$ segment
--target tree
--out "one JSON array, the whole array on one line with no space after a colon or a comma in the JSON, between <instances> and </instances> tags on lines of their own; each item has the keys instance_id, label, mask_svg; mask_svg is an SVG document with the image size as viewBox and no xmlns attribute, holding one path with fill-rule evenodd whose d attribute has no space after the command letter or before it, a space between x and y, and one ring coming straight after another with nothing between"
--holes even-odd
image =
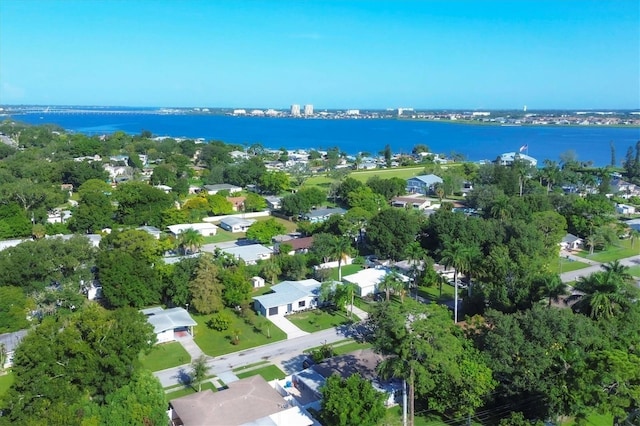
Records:
<instances>
[{"instance_id":1,"label":"tree","mask_svg":"<svg viewBox=\"0 0 640 426\"><path fill-rule=\"evenodd\" d=\"M27 313L28 301L22 289L12 286L0 286L0 334L20 330L28 327L29 323L27 319ZM5 364L0 361L0 368Z\"/></svg>"},{"instance_id":2,"label":"tree","mask_svg":"<svg viewBox=\"0 0 640 426\"><path fill-rule=\"evenodd\" d=\"M389 144L386 144L384 150L380 153L384 156L386 167L391 167L392 159L392 152L391 148Z\"/></svg>"},{"instance_id":3,"label":"tree","mask_svg":"<svg viewBox=\"0 0 640 426\"><path fill-rule=\"evenodd\" d=\"M95 191L86 191L82 193L81 198L77 206L69 223L69 228L77 232L86 233L94 233L103 229L111 227L113 223L114 209L108 196L101 192Z\"/></svg>"},{"instance_id":4,"label":"tree","mask_svg":"<svg viewBox=\"0 0 640 426\"><path fill-rule=\"evenodd\" d=\"M400 279L398 274L394 272L387 274L382 278L378 284L378 288L384 290L386 295L386 301L388 302L390 299L390 292L393 290L394 294L399 293L404 289L404 285Z\"/></svg>"},{"instance_id":5,"label":"tree","mask_svg":"<svg viewBox=\"0 0 640 426\"><path fill-rule=\"evenodd\" d=\"M120 224L140 226L142 225L161 226L162 219L161 214L164 210L173 207L173 201L170 195L161 190L141 182L128 182L119 185L115 191L114 196L118 202L118 206L116 210L116 219Z\"/></svg>"},{"instance_id":6,"label":"tree","mask_svg":"<svg viewBox=\"0 0 640 426\"><path fill-rule=\"evenodd\" d=\"M413 425L415 399L420 398L426 401L427 409L457 415L470 415L483 404L486 397L495 386L491 371L484 363L480 355L459 333L457 328L450 321L449 313L445 307L433 304L427 305L410 300L401 305L386 302L378 304L370 314L367 324L372 333L369 338L375 351L387 356L378 366L378 371L384 379L394 378L406 380L409 390L409 424Z\"/></svg>"},{"instance_id":7,"label":"tree","mask_svg":"<svg viewBox=\"0 0 640 426\"><path fill-rule=\"evenodd\" d=\"M320 390L323 396L321 404L321 417L324 424L330 426L342 426L377 425L380 419L384 417L385 410L384 401L384 394L376 390L369 380L364 379L357 373L345 379L337 375L330 376Z\"/></svg>"},{"instance_id":8,"label":"tree","mask_svg":"<svg viewBox=\"0 0 640 426\"><path fill-rule=\"evenodd\" d=\"M275 258L271 258L260 263L261 268L261 272L266 278L271 280L271 285L275 285L275 281L277 280L278 275L280 275L282 271L278 263Z\"/></svg>"},{"instance_id":9,"label":"tree","mask_svg":"<svg viewBox=\"0 0 640 426\"><path fill-rule=\"evenodd\" d=\"M197 391L200 392L203 380L207 377L210 368L204 355L202 355L191 362L191 371L190 376L191 382L198 385Z\"/></svg>"},{"instance_id":10,"label":"tree","mask_svg":"<svg viewBox=\"0 0 640 426\"><path fill-rule=\"evenodd\" d=\"M160 425L166 423L166 410L167 404L164 391L160 382L149 370L138 370L133 376L131 381L106 397L106 403L101 414L103 424L119 424Z\"/></svg>"},{"instance_id":11,"label":"tree","mask_svg":"<svg viewBox=\"0 0 640 426\"><path fill-rule=\"evenodd\" d=\"M406 211L402 209L384 209L379 212L370 219L367 233L368 243L378 256L395 260L400 260L402 253L401 247L405 247L415 240L419 225L418 217L412 212Z\"/></svg>"},{"instance_id":12,"label":"tree","mask_svg":"<svg viewBox=\"0 0 640 426\"><path fill-rule=\"evenodd\" d=\"M227 200L225 196L218 194L207 196L207 199L209 207L209 211L215 215L222 215L229 214L233 212L233 206L231 202Z\"/></svg>"},{"instance_id":13,"label":"tree","mask_svg":"<svg viewBox=\"0 0 640 426\"><path fill-rule=\"evenodd\" d=\"M459 272L469 268L469 260L466 252L467 248L458 241L453 242L447 241L445 243L445 247L441 254L441 258L440 262L444 264L446 267L451 266L454 268L454 323L457 323L458 319L458 276Z\"/></svg>"},{"instance_id":14,"label":"tree","mask_svg":"<svg viewBox=\"0 0 640 426\"><path fill-rule=\"evenodd\" d=\"M273 218L270 218L264 221L259 221L255 223L247 230L246 234L247 238L257 241L262 244L266 244L271 243L273 237L285 233L286 229L283 224L277 221Z\"/></svg>"},{"instance_id":15,"label":"tree","mask_svg":"<svg viewBox=\"0 0 640 426\"><path fill-rule=\"evenodd\" d=\"M271 171L263 174L260 178L260 189L264 192L272 194L277 194L286 190L290 186L289 177L286 172L278 171Z\"/></svg>"},{"instance_id":16,"label":"tree","mask_svg":"<svg viewBox=\"0 0 640 426\"><path fill-rule=\"evenodd\" d=\"M191 253L195 253L199 251L204 241L204 238L202 234L196 230L192 228L188 228L180 233L178 236L178 240L180 241L180 246L182 247L185 254L189 251Z\"/></svg>"},{"instance_id":17,"label":"tree","mask_svg":"<svg viewBox=\"0 0 640 426\"><path fill-rule=\"evenodd\" d=\"M253 212L262 211L267 208L267 203L265 199L257 194L252 192L246 193L246 198L244 202L244 210L247 212Z\"/></svg>"},{"instance_id":18,"label":"tree","mask_svg":"<svg viewBox=\"0 0 640 426\"><path fill-rule=\"evenodd\" d=\"M200 258L195 272L195 276L189 283L189 288L194 309L198 312L204 314L220 311L223 307L223 301L222 296L224 285L220 282L218 269L211 254L205 252Z\"/></svg>"},{"instance_id":19,"label":"tree","mask_svg":"<svg viewBox=\"0 0 640 426\"><path fill-rule=\"evenodd\" d=\"M338 281L342 281L342 263L345 258L350 254L351 248L351 244L348 240L343 237L336 237L331 246L331 256L338 261Z\"/></svg>"}]
</instances>

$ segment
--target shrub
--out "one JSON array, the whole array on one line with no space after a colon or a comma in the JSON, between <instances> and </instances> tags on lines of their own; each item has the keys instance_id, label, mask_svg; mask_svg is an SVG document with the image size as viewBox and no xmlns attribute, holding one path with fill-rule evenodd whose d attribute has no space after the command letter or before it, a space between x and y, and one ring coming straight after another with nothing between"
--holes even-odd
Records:
<instances>
[{"instance_id":1,"label":"shrub","mask_svg":"<svg viewBox=\"0 0 640 426\"><path fill-rule=\"evenodd\" d=\"M209 328L219 331L223 331L228 329L231 324L232 320L231 316L227 313L223 311L213 314L211 318L206 323Z\"/></svg>"}]
</instances>

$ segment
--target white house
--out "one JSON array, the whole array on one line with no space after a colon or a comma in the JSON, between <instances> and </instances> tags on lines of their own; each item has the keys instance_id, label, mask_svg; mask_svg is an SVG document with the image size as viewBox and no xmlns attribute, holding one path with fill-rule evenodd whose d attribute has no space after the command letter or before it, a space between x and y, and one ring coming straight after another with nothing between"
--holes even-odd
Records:
<instances>
[{"instance_id":1,"label":"white house","mask_svg":"<svg viewBox=\"0 0 640 426\"><path fill-rule=\"evenodd\" d=\"M205 237L210 236L216 235L217 231L217 226L213 224L209 223L202 222L200 223L184 224L180 224L170 225L167 227L170 233L176 237L183 232L189 229L193 229Z\"/></svg>"},{"instance_id":2,"label":"white house","mask_svg":"<svg viewBox=\"0 0 640 426\"><path fill-rule=\"evenodd\" d=\"M319 209L313 210L303 215L303 219L311 222L312 223L320 223L325 221L331 216L335 214L342 215L346 214L346 210L342 208L325 208L323 209Z\"/></svg>"},{"instance_id":3,"label":"white house","mask_svg":"<svg viewBox=\"0 0 640 426\"><path fill-rule=\"evenodd\" d=\"M391 201L391 206L399 208L409 208L419 210L423 210L431 205L431 200L425 198L413 197L393 197Z\"/></svg>"},{"instance_id":4,"label":"white house","mask_svg":"<svg viewBox=\"0 0 640 426\"><path fill-rule=\"evenodd\" d=\"M234 185L228 184L216 184L214 185L204 185L202 189L206 190L209 195L214 195L221 191L227 191L231 194L242 191L242 188Z\"/></svg>"},{"instance_id":5,"label":"white house","mask_svg":"<svg viewBox=\"0 0 640 426\"><path fill-rule=\"evenodd\" d=\"M407 181L406 191L409 193L417 193L425 195L433 191L435 185L439 183L443 183L443 179L438 176L433 174L427 175L422 175L410 178Z\"/></svg>"},{"instance_id":6,"label":"white house","mask_svg":"<svg viewBox=\"0 0 640 426\"><path fill-rule=\"evenodd\" d=\"M147 320L154 328L157 338L157 343L165 343L176 339L175 332L187 332L193 335L193 327L198 324L191 317L187 311L183 308L178 307L164 310L162 307L154 307L141 310L140 312L147 316Z\"/></svg>"},{"instance_id":7,"label":"white house","mask_svg":"<svg viewBox=\"0 0 640 426\"><path fill-rule=\"evenodd\" d=\"M500 155L497 161L500 165L507 166L511 165L517 161L521 161L533 167L537 166L537 159L528 155L517 152L507 152L509 153L504 153Z\"/></svg>"},{"instance_id":8,"label":"white house","mask_svg":"<svg viewBox=\"0 0 640 426\"><path fill-rule=\"evenodd\" d=\"M142 226L135 229L140 230L146 232L150 235L154 237L155 239L159 239L161 235L161 231L159 228L152 226Z\"/></svg>"},{"instance_id":9,"label":"white house","mask_svg":"<svg viewBox=\"0 0 640 426\"><path fill-rule=\"evenodd\" d=\"M235 246L227 248L222 248L221 251L242 260L249 265L257 263L257 261L269 259L273 253L272 249L260 244L249 244L251 245Z\"/></svg>"},{"instance_id":10,"label":"white house","mask_svg":"<svg viewBox=\"0 0 640 426\"><path fill-rule=\"evenodd\" d=\"M628 215L635 214L637 209L633 206L624 204L617 204L616 207L616 212L619 214Z\"/></svg>"},{"instance_id":11,"label":"white house","mask_svg":"<svg viewBox=\"0 0 640 426\"><path fill-rule=\"evenodd\" d=\"M227 231L234 233L242 232L246 232L252 224L253 225L256 221L253 219L247 219L236 217L227 217L222 219L220 223L220 227Z\"/></svg>"},{"instance_id":12,"label":"white house","mask_svg":"<svg viewBox=\"0 0 640 426\"><path fill-rule=\"evenodd\" d=\"M254 297L254 307L256 311L265 317L290 314L299 311L317 307L319 290L321 283L313 279L298 281L284 281L272 287L272 293Z\"/></svg>"},{"instance_id":13,"label":"white house","mask_svg":"<svg viewBox=\"0 0 640 426\"><path fill-rule=\"evenodd\" d=\"M583 239L569 233L567 233L565 237L563 237L562 241L559 243L562 250L576 250L582 247L584 243Z\"/></svg>"},{"instance_id":14,"label":"white house","mask_svg":"<svg viewBox=\"0 0 640 426\"><path fill-rule=\"evenodd\" d=\"M354 274L348 275L343 277L343 280L356 285L358 289L358 294L361 298L378 292L378 285L383 280L386 275L393 273L393 272L386 268L382 267L376 267L361 270ZM404 282L408 282L409 278L406 276L401 274L397 274L399 279Z\"/></svg>"}]
</instances>

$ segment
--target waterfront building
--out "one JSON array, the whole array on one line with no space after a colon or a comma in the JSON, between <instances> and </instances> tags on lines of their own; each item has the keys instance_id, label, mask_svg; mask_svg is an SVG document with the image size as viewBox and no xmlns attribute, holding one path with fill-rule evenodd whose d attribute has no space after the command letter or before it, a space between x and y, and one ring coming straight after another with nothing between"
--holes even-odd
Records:
<instances>
[{"instance_id":1,"label":"waterfront building","mask_svg":"<svg viewBox=\"0 0 640 426\"><path fill-rule=\"evenodd\" d=\"M517 152L509 152L503 154L499 156L497 162L501 165L506 166L510 166L516 161L521 161L529 164L530 166L535 167L537 166L537 159L532 157L528 155Z\"/></svg>"},{"instance_id":2,"label":"waterfront building","mask_svg":"<svg viewBox=\"0 0 640 426\"><path fill-rule=\"evenodd\" d=\"M314 111L313 105L311 104L307 104L305 105L304 106L304 114L305 116L309 116L313 115Z\"/></svg>"},{"instance_id":3,"label":"waterfront building","mask_svg":"<svg viewBox=\"0 0 640 426\"><path fill-rule=\"evenodd\" d=\"M300 105L298 104L292 104L290 110L290 114L293 116L300 116Z\"/></svg>"}]
</instances>

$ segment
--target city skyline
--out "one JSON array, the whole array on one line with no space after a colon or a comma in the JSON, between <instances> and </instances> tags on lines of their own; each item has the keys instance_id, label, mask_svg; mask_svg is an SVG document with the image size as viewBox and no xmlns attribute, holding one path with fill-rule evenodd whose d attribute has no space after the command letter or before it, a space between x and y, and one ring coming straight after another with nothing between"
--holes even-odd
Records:
<instances>
[{"instance_id":1,"label":"city skyline","mask_svg":"<svg viewBox=\"0 0 640 426\"><path fill-rule=\"evenodd\" d=\"M31 105L94 105L192 107L231 107L264 106L287 109L294 103L313 105L315 110L344 108L383 109L401 106L423 109L521 110L525 104L530 109L638 109L640 105L640 6L634 1L605 2L584 0L569 2L541 1L403 1L393 2L281 1L193 2L163 1L155 2L6 0L0 3L0 103Z\"/></svg>"}]
</instances>

